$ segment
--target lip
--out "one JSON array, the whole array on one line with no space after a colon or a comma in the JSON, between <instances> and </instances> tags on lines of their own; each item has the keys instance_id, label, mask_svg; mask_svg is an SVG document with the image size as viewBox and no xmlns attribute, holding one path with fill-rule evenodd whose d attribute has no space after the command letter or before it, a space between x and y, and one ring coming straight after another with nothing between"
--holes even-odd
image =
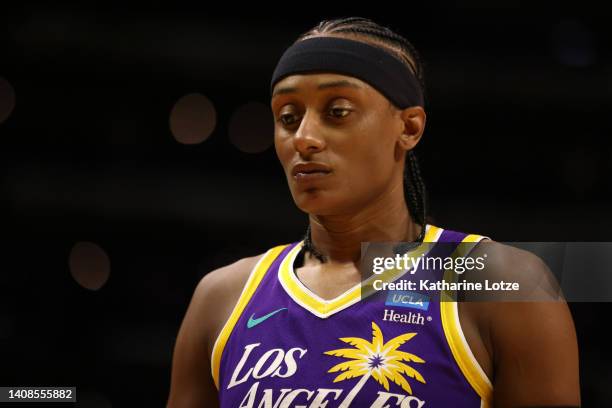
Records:
<instances>
[{"instance_id":1,"label":"lip","mask_svg":"<svg viewBox=\"0 0 612 408\"><path fill-rule=\"evenodd\" d=\"M294 177L295 181L299 183L305 183L318 180L323 178L329 176L330 173L322 172L314 172L312 173L297 173Z\"/></svg>"},{"instance_id":2,"label":"lip","mask_svg":"<svg viewBox=\"0 0 612 408\"><path fill-rule=\"evenodd\" d=\"M293 166L292 171L292 176L298 181L306 181L319 179L329 175L332 171L330 167L322 163L312 162L307 163L299 163Z\"/></svg>"},{"instance_id":3,"label":"lip","mask_svg":"<svg viewBox=\"0 0 612 408\"><path fill-rule=\"evenodd\" d=\"M328 176L332 173L332 169L328 166L322 163L314 162L303 162L295 164L292 170L292 175L295 181L300 184L308 184L312 182L316 182Z\"/></svg>"}]
</instances>

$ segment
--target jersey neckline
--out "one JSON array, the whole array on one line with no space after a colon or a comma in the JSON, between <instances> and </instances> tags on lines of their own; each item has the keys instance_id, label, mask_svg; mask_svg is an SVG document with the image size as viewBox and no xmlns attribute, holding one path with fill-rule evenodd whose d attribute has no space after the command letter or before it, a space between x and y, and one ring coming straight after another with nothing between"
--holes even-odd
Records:
<instances>
[{"instance_id":1,"label":"jersey neckline","mask_svg":"<svg viewBox=\"0 0 612 408\"><path fill-rule=\"evenodd\" d=\"M367 286L374 278L386 281L392 281L399 278L407 272L407 270L387 270L380 275L372 276L364 281L358 283L346 291L331 300L324 299L305 286L298 278L294 269L294 263L297 256L304 245L303 239L295 245L285 256L278 269L278 278L286 293L297 303L302 307L319 318L326 318L360 301L362 297L362 292L361 288ZM441 228L428 224L423 242L437 242L443 231ZM428 252L434 245L422 245L409 252L413 256Z\"/></svg>"}]
</instances>

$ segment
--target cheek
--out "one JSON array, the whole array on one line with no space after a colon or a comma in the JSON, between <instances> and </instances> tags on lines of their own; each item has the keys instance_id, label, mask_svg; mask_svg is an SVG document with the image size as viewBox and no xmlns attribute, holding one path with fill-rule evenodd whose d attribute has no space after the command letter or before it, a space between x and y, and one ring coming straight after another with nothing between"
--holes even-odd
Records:
<instances>
[{"instance_id":1,"label":"cheek","mask_svg":"<svg viewBox=\"0 0 612 408\"><path fill-rule=\"evenodd\" d=\"M381 140L381 138L372 137L370 138L364 137L361 143L354 143L351 147L351 151L347 153L347 164L351 171L353 181L357 183L361 180L376 181L383 181L389 177L394 165L394 145L387 140Z\"/></svg>"},{"instance_id":2,"label":"cheek","mask_svg":"<svg viewBox=\"0 0 612 408\"><path fill-rule=\"evenodd\" d=\"M283 168L286 170L286 167L292 156L291 146L289 146L287 141L279 137L275 136L274 141L275 151L278 159Z\"/></svg>"},{"instance_id":3,"label":"cheek","mask_svg":"<svg viewBox=\"0 0 612 408\"><path fill-rule=\"evenodd\" d=\"M395 139L394 135L397 131L393 126L390 118L384 117L380 114L371 114L362 123L358 132L358 135L351 144L357 155L356 160L359 160L364 167L376 171L382 167L387 167L393 164L395 145Z\"/></svg>"},{"instance_id":4,"label":"cheek","mask_svg":"<svg viewBox=\"0 0 612 408\"><path fill-rule=\"evenodd\" d=\"M339 166L342 170L342 174L339 181L339 193L345 197L352 197L356 199L360 202L363 200L368 201L382 193L387 187L392 177L393 169L393 160L392 155L388 154L388 149L384 149L380 147L373 148L371 147L356 150L352 150L350 156L343 156L343 165Z\"/></svg>"}]
</instances>

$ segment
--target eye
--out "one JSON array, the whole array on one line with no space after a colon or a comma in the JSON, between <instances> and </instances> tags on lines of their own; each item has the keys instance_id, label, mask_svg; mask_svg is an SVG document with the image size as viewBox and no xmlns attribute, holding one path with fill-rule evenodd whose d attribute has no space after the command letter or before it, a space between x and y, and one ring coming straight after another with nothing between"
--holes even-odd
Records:
<instances>
[{"instance_id":1,"label":"eye","mask_svg":"<svg viewBox=\"0 0 612 408\"><path fill-rule=\"evenodd\" d=\"M294 123L293 120L295 116L296 115L285 113L287 114L281 114L279 117L278 122L282 123L282 124L287 126L292 124Z\"/></svg>"},{"instance_id":2,"label":"eye","mask_svg":"<svg viewBox=\"0 0 612 408\"><path fill-rule=\"evenodd\" d=\"M299 122L299 118L295 115L291 113L285 113L279 115L278 122L285 126L291 126ZM335 119L341 119L349 115L351 111L351 109L344 108L340 107L334 107L329 110L329 116Z\"/></svg>"},{"instance_id":3,"label":"eye","mask_svg":"<svg viewBox=\"0 0 612 408\"><path fill-rule=\"evenodd\" d=\"M350 109L343 108L339 107L334 107L336 108L333 108L329 111L333 114L331 116L335 117L336 118L342 118L348 116L349 112L350 114Z\"/></svg>"}]
</instances>

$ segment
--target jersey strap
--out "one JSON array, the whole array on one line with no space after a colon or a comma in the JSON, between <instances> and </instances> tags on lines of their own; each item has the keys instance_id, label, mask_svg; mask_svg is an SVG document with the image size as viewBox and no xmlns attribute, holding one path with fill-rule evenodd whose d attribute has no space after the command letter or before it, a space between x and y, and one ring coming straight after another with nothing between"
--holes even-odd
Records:
<instances>
[{"instance_id":1,"label":"jersey strap","mask_svg":"<svg viewBox=\"0 0 612 408\"><path fill-rule=\"evenodd\" d=\"M270 266L283 250L291 244L286 244L269 249L254 267L230 316L219 334L213 346L211 362L212 376L216 387L219 388L219 373L222 353L230 335L234 327Z\"/></svg>"},{"instance_id":2,"label":"jersey strap","mask_svg":"<svg viewBox=\"0 0 612 408\"><path fill-rule=\"evenodd\" d=\"M489 407L492 403L493 386L486 374L474 356L466 340L459 321L458 306L456 300L455 293L446 292L442 294L440 304L441 320L445 336L455 360L460 369L470 384L481 398L483 407ZM466 257L481 240L489 238L481 235L470 234L464 238L451 256L456 257ZM444 280L451 281L456 278L456 274L451 269L444 272Z\"/></svg>"}]
</instances>

